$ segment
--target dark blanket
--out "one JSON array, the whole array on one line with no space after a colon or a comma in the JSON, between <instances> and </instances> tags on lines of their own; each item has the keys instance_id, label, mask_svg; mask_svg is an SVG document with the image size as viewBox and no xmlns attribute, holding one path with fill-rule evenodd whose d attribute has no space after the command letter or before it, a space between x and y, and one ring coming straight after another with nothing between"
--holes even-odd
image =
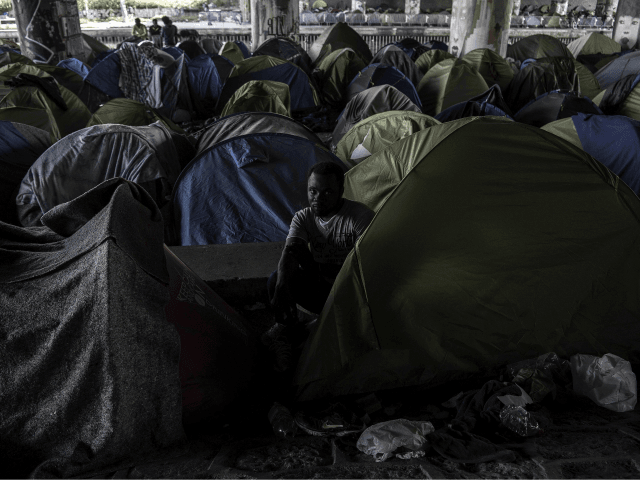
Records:
<instances>
[{"instance_id":1,"label":"dark blanket","mask_svg":"<svg viewBox=\"0 0 640 480\"><path fill-rule=\"evenodd\" d=\"M500 422L499 414L504 405L497 397L507 395L521 396L521 392L518 386L512 383L505 384L496 380L491 380L483 385L481 389L471 391L461 395L455 399L457 414L451 424L429 435L429 444L442 456L452 461L464 463L478 463L497 460L508 462L516 460L514 452L502 448L481 435L490 433L496 430Z\"/></svg>"},{"instance_id":2,"label":"dark blanket","mask_svg":"<svg viewBox=\"0 0 640 480\"><path fill-rule=\"evenodd\" d=\"M163 248L163 224L159 209L147 192L135 184L117 177L103 183L72 201L54 208L41 218L44 226L25 228L0 223L0 349L4 357L0 365L0 449L3 459L0 468L0 477L65 477L83 475L109 465L131 462L133 457L183 440L180 381L178 370L180 343L175 328L167 322L164 308L169 299L168 277Z\"/></svg>"}]
</instances>

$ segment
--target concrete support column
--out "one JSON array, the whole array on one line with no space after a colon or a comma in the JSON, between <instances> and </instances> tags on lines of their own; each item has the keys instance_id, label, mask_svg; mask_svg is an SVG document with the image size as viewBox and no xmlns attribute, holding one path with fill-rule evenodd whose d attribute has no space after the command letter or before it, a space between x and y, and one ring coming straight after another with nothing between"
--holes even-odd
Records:
<instances>
[{"instance_id":1,"label":"concrete support column","mask_svg":"<svg viewBox=\"0 0 640 480\"><path fill-rule=\"evenodd\" d=\"M514 0L453 0L450 33L449 52L457 56L461 56L468 52L478 48L490 48L505 57L508 43L510 23Z\"/></svg>"},{"instance_id":2,"label":"concrete support column","mask_svg":"<svg viewBox=\"0 0 640 480\"><path fill-rule=\"evenodd\" d=\"M125 0L120 0L121 11L123 22L128 22L128 14L125 2Z\"/></svg>"},{"instance_id":3,"label":"concrete support column","mask_svg":"<svg viewBox=\"0 0 640 480\"><path fill-rule=\"evenodd\" d=\"M249 0L239 0L239 5L241 13L243 23L247 22L251 22L251 18L250 14L251 10L251 1Z\"/></svg>"},{"instance_id":4,"label":"concrete support column","mask_svg":"<svg viewBox=\"0 0 640 480\"><path fill-rule=\"evenodd\" d=\"M405 0L405 14L410 15L415 15L420 13L420 0Z\"/></svg>"},{"instance_id":5,"label":"concrete support column","mask_svg":"<svg viewBox=\"0 0 640 480\"><path fill-rule=\"evenodd\" d=\"M637 0L619 0L616 12L613 34L612 38L617 42L621 44L623 50L632 49L638 47L638 40L640 32L640 2Z\"/></svg>"},{"instance_id":6,"label":"concrete support column","mask_svg":"<svg viewBox=\"0 0 640 480\"><path fill-rule=\"evenodd\" d=\"M76 0L42 0L38 2L34 1L12 0L22 53L33 60L55 65L61 60L70 57L74 57L84 61L87 57L81 33L78 9Z\"/></svg>"},{"instance_id":7,"label":"concrete support column","mask_svg":"<svg viewBox=\"0 0 640 480\"><path fill-rule=\"evenodd\" d=\"M558 0L552 13L555 13L559 15L566 15L568 11L568 7L569 1L567 0Z\"/></svg>"},{"instance_id":8,"label":"concrete support column","mask_svg":"<svg viewBox=\"0 0 640 480\"><path fill-rule=\"evenodd\" d=\"M596 16L613 17L613 12L616 11L618 4L618 0L598 0L596 5L595 14Z\"/></svg>"},{"instance_id":9,"label":"concrete support column","mask_svg":"<svg viewBox=\"0 0 640 480\"><path fill-rule=\"evenodd\" d=\"M299 31L299 0L250 0L251 20L252 51L254 51L266 40L274 36L285 36L297 38Z\"/></svg>"}]
</instances>

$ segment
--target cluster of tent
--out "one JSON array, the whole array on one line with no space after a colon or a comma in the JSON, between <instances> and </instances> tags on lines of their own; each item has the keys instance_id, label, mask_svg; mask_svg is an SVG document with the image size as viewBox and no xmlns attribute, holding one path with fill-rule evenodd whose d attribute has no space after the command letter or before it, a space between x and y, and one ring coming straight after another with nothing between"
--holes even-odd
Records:
<instances>
[{"instance_id":1,"label":"cluster of tent","mask_svg":"<svg viewBox=\"0 0 640 480\"><path fill-rule=\"evenodd\" d=\"M314 332L306 344L295 377L299 400L307 400L400 387L433 385L550 351L560 355L614 353L632 361L639 361L640 290L640 52L624 52L608 38L595 32L566 46L552 37L533 35L509 46L507 59L486 48L456 58L444 46L403 39L372 54L364 40L343 22L327 28L307 53L290 39L273 38L249 55L244 46L230 41L214 53L199 52L196 44L161 51L142 43L97 55L92 67L70 59L53 66L35 64L11 49L0 47L0 76L5 97L0 100L0 257L9 267L0 276L0 304L9 319L39 288L44 292L28 311L42 315L78 348L62 349L20 316L5 327L2 343L31 342L51 351L51 358L85 358L91 350L74 330L80 310L97 320L83 338L94 338L107 350L113 341L100 326L118 324L119 338L145 337L162 344L162 362L150 369L150 351L116 351L122 362L96 385L79 380L82 390L105 393L111 383L124 381L135 363L149 398L170 392L154 414L139 411L132 428L154 432L144 445L180 437L174 411L182 388L183 415L196 423L222 411L236 398L252 368L251 343L244 322L163 246L284 241L294 212L306 206L306 177L309 166L326 160L344 166L346 197L367 205L377 213L340 272ZM87 404L87 427L76 422L60 448L41 449L39 460L71 455L79 438L89 446L94 463L119 456L135 436L119 425L98 422L99 404ZM226 378L208 347L214 344L239 366ZM180 336L153 321L170 284L170 302L165 314ZM130 410L135 387L129 385L116 396L112 407ZM202 129L186 134L183 119L208 118ZM17 379L6 405L15 405L27 384ZM102 427L109 441L98 444L81 436ZM17 415L13 431L25 436L31 423ZM179 341L198 355L176 358ZM85 365L101 372L107 358ZM116 319L140 317L140 327ZM40 409L34 419L47 419L50 412ZM53 383L44 397L60 394ZM43 362L24 357L41 371ZM122 301L133 290L137 300Z\"/></svg>"}]
</instances>

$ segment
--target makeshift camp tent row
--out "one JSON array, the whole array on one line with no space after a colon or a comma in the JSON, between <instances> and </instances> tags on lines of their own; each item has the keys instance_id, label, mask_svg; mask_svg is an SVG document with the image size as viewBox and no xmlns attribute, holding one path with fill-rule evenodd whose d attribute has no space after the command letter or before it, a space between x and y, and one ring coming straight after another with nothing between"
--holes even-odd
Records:
<instances>
[{"instance_id":1,"label":"makeshift camp tent row","mask_svg":"<svg viewBox=\"0 0 640 480\"><path fill-rule=\"evenodd\" d=\"M604 113L591 100L574 92L559 90L543 94L525 106L516 113L513 118L516 121L539 127L560 119L570 117L579 113L598 115Z\"/></svg>"},{"instance_id":2,"label":"makeshift camp tent row","mask_svg":"<svg viewBox=\"0 0 640 480\"><path fill-rule=\"evenodd\" d=\"M310 400L410 386L433 386L453 380L462 380L480 372L551 351L566 359L577 352L599 356L611 351L633 362L640 360L636 339L640 323L640 200L626 185L590 155L551 134L521 123L477 116L431 127L401 140L361 162L346 174L345 197L365 203L376 211L376 216L345 262L337 278L315 330L305 346L295 376L299 400Z\"/></svg>"}]
</instances>

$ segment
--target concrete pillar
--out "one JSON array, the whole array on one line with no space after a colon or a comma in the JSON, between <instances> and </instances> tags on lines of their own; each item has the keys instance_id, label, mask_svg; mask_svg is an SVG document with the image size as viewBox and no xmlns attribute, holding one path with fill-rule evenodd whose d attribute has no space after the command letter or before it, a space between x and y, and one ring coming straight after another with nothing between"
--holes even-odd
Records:
<instances>
[{"instance_id":1,"label":"concrete pillar","mask_svg":"<svg viewBox=\"0 0 640 480\"><path fill-rule=\"evenodd\" d=\"M555 6L553 13L560 15L567 15L569 1L567 0L558 0Z\"/></svg>"},{"instance_id":2,"label":"concrete pillar","mask_svg":"<svg viewBox=\"0 0 640 480\"><path fill-rule=\"evenodd\" d=\"M405 0L405 14L410 15L415 15L420 13L420 0Z\"/></svg>"},{"instance_id":3,"label":"concrete pillar","mask_svg":"<svg viewBox=\"0 0 640 480\"><path fill-rule=\"evenodd\" d=\"M128 14L125 2L125 0L120 0L121 13L122 15L123 22L128 22Z\"/></svg>"},{"instance_id":4,"label":"concrete pillar","mask_svg":"<svg viewBox=\"0 0 640 480\"><path fill-rule=\"evenodd\" d=\"M632 49L638 47L638 40L640 32L640 3L636 0L620 0L617 7L612 39L621 44L623 50Z\"/></svg>"},{"instance_id":5,"label":"concrete pillar","mask_svg":"<svg viewBox=\"0 0 640 480\"><path fill-rule=\"evenodd\" d=\"M251 1L249 0L239 0L239 5L241 13L243 23L247 22L251 22L251 18L250 14L251 10Z\"/></svg>"},{"instance_id":6,"label":"concrete pillar","mask_svg":"<svg viewBox=\"0 0 640 480\"><path fill-rule=\"evenodd\" d=\"M616 11L618 4L618 0L598 0L596 5L595 14L596 16L613 17L613 13Z\"/></svg>"},{"instance_id":7,"label":"concrete pillar","mask_svg":"<svg viewBox=\"0 0 640 480\"><path fill-rule=\"evenodd\" d=\"M297 36L299 33L299 0L250 0L251 20L252 51L254 51L265 41L274 36L287 37L294 37L297 41Z\"/></svg>"},{"instance_id":8,"label":"concrete pillar","mask_svg":"<svg viewBox=\"0 0 640 480\"><path fill-rule=\"evenodd\" d=\"M48 0L34 1L12 0L16 21L22 54L34 60L55 65L61 60L70 57L74 57L84 61L86 53L81 33L77 0Z\"/></svg>"},{"instance_id":9,"label":"concrete pillar","mask_svg":"<svg viewBox=\"0 0 640 480\"><path fill-rule=\"evenodd\" d=\"M521 0L513 0L512 13L512 15L517 16L519 15L521 6Z\"/></svg>"},{"instance_id":10,"label":"concrete pillar","mask_svg":"<svg viewBox=\"0 0 640 480\"><path fill-rule=\"evenodd\" d=\"M514 0L453 0L450 33L449 52L457 56L461 56L468 52L478 48L490 48L505 57L508 43L510 23Z\"/></svg>"}]
</instances>

